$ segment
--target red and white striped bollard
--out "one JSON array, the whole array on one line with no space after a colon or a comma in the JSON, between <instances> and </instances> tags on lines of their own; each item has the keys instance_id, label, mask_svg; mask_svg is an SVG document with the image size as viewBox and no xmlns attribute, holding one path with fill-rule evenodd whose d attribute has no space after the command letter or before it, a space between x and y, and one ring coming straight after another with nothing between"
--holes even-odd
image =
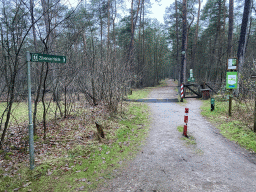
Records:
<instances>
[{"instance_id":1,"label":"red and white striped bollard","mask_svg":"<svg viewBox=\"0 0 256 192\"><path fill-rule=\"evenodd\" d=\"M183 84L181 84L181 98L184 98L184 93Z\"/></svg>"},{"instance_id":2,"label":"red and white striped bollard","mask_svg":"<svg viewBox=\"0 0 256 192\"><path fill-rule=\"evenodd\" d=\"M189 108L185 108L185 114L184 119L184 123L186 123L186 125L184 125L183 134L183 136L188 137L187 134L187 130L188 116Z\"/></svg>"}]
</instances>

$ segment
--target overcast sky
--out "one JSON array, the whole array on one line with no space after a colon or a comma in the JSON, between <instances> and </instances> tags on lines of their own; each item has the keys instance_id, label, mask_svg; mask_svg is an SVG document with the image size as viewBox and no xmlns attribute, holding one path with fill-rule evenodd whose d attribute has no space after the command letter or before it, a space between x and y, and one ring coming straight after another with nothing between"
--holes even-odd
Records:
<instances>
[{"instance_id":1,"label":"overcast sky","mask_svg":"<svg viewBox=\"0 0 256 192\"><path fill-rule=\"evenodd\" d=\"M156 3L155 0L151 0L151 1L153 4L151 9L152 13L151 15L150 13L150 17L152 18L156 18L159 22L164 23L164 19L163 17L165 12L165 8L169 6L171 5L169 4L171 4L176 0L161 0L161 2L160 3Z\"/></svg>"},{"instance_id":2,"label":"overcast sky","mask_svg":"<svg viewBox=\"0 0 256 192\"><path fill-rule=\"evenodd\" d=\"M155 0L150 0L152 4L151 12L153 12L150 15L151 18L156 18L159 22L164 23L164 21L163 17L165 13L165 8L169 6L176 1L174 0L161 0L161 2L159 3L155 2ZM63 3L70 7L70 6L75 7L79 1L80 2L82 1L80 0L62 0ZM130 6L131 0L125 0L126 2L126 8L128 8L129 10ZM201 0L203 6L205 4L206 0ZM83 1L85 0L82 0Z\"/></svg>"}]
</instances>

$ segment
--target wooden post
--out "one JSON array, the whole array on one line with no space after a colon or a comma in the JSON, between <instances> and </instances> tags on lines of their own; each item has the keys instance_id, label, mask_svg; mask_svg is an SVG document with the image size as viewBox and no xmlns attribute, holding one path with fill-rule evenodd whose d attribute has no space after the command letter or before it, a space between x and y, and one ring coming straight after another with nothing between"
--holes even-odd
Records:
<instances>
[{"instance_id":1,"label":"wooden post","mask_svg":"<svg viewBox=\"0 0 256 192\"><path fill-rule=\"evenodd\" d=\"M229 98L229 116L232 116L232 111L231 113L232 109L232 89L230 89Z\"/></svg>"},{"instance_id":2,"label":"wooden post","mask_svg":"<svg viewBox=\"0 0 256 192\"><path fill-rule=\"evenodd\" d=\"M255 101L254 114L254 132L256 132L256 95L255 97Z\"/></svg>"},{"instance_id":3,"label":"wooden post","mask_svg":"<svg viewBox=\"0 0 256 192\"><path fill-rule=\"evenodd\" d=\"M254 129L253 129L255 133L256 131L256 93L254 92L255 97L255 101L254 112ZM255 82L253 83L256 83L255 80L256 82L256 74L255 73L251 75L251 79Z\"/></svg>"}]
</instances>

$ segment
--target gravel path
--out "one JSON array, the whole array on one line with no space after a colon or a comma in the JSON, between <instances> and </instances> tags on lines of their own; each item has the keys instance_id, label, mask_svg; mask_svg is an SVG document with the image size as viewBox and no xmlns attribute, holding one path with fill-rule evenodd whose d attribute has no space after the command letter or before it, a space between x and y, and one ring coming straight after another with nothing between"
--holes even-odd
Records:
<instances>
[{"instance_id":1,"label":"gravel path","mask_svg":"<svg viewBox=\"0 0 256 192\"><path fill-rule=\"evenodd\" d=\"M151 192L188 191L193 191L197 192L202 191L218 191L233 192L237 191L256 192L256 161L246 150L229 141L219 134L218 130L203 118L200 114L200 109L201 101L194 99L188 99L188 102L185 106L177 103L148 103L151 109L152 121L148 139L141 151L131 163L118 173L116 178L109 180L105 186L98 189L96 191L130 192L141 191ZM170 99L177 98L173 81L169 80L168 87L157 88L152 91L148 99ZM183 139L181 133L177 131L177 126L184 125L184 111L185 107L189 107L189 114L188 131L196 140L197 145L187 145Z\"/></svg>"}]
</instances>

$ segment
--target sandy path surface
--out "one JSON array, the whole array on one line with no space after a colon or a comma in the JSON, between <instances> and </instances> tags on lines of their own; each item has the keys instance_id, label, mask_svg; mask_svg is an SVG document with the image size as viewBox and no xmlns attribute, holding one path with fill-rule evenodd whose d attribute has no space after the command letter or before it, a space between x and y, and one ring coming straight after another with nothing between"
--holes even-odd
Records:
<instances>
[{"instance_id":1,"label":"sandy path surface","mask_svg":"<svg viewBox=\"0 0 256 192\"><path fill-rule=\"evenodd\" d=\"M197 192L202 191L218 191L233 192L237 191L256 192L256 163L252 156L244 149L229 141L219 134L219 131L200 115L201 100L187 99L188 103L184 106L174 102L166 103L148 103L151 109L152 121L148 138L140 153L124 169L117 173L116 178L107 181L107 183L96 191L130 192L149 191L154 192L158 191L162 192L177 191L193 191ZM168 87L164 87L155 89L151 92L149 99L170 99L177 98L177 94L175 91L175 84L169 79ZM189 108L189 115L188 130L196 139L196 145L186 145L185 141L181 139L182 137L181 133L177 131L177 126L184 125L185 106Z\"/></svg>"}]
</instances>

